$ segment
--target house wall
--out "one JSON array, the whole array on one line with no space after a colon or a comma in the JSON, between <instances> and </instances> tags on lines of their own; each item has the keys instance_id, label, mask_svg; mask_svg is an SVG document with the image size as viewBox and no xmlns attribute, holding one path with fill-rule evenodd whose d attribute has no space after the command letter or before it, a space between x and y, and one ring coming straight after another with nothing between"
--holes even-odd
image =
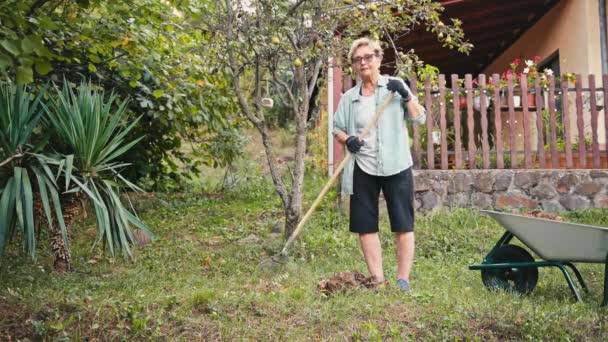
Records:
<instances>
[{"instance_id":1,"label":"house wall","mask_svg":"<svg viewBox=\"0 0 608 342\"><path fill-rule=\"evenodd\" d=\"M544 60L559 49L560 57L560 68L562 72L569 72L580 73L585 77L589 74L601 75L601 60L599 26L598 0L562 0L533 26L520 37L513 45L508 48L492 63L485 70L485 74L502 73L507 69L510 62L516 58L531 59L537 54Z\"/></svg>"},{"instance_id":2,"label":"house wall","mask_svg":"<svg viewBox=\"0 0 608 342\"><path fill-rule=\"evenodd\" d=\"M524 60L531 59L536 55L541 56L541 62L559 50L561 73L570 72L581 74L583 87L588 87L588 74L596 74L596 86L601 86L601 54L598 0L562 0L527 31L511 46L506 49L499 57L484 70L485 74L497 73L501 74L508 69L510 63L516 58ZM576 115L574 97L571 92L570 121L571 127L576 128ZM589 103L584 108L584 118L586 135L591 133ZM606 135L604 129L599 129L598 136L600 143L600 148L605 148ZM599 113L598 127L604 127L604 110ZM578 141L578 133L575 128L572 133L572 142ZM518 123L522 121L522 114L517 112ZM531 124L534 129L535 112L531 118ZM519 140L517 148L523 148L523 141ZM532 132L532 139L536 139L536 132Z\"/></svg>"}]
</instances>

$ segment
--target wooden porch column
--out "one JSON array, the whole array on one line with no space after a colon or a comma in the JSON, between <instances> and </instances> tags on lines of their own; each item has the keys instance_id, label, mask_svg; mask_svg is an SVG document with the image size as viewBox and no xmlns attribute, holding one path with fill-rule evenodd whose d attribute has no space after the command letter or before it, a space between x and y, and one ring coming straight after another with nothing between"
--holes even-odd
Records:
<instances>
[{"instance_id":1,"label":"wooden porch column","mask_svg":"<svg viewBox=\"0 0 608 342\"><path fill-rule=\"evenodd\" d=\"M335 113L342 95L343 84L342 73L342 67L335 65L333 68L333 88L328 91L333 91L333 108L330 109ZM344 153L343 146L334 136L333 151L333 165L339 165L344 157ZM333 126L333 122L328 124Z\"/></svg>"}]
</instances>

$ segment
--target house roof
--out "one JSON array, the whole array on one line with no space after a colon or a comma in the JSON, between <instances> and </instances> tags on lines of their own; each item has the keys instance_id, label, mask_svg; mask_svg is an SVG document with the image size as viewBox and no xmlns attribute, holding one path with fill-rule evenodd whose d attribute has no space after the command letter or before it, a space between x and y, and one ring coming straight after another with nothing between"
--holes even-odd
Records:
<instances>
[{"instance_id":1,"label":"house roof","mask_svg":"<svg viewBox=\"0 0 608 342\"><path fill-rule=\"evenodd\" d=\"M553 7L561 0L439 0L445 8L441 19L448 23L449 18L456 18L461 20L465 36L474 46L469 55L442 47L434 33L429 33L422 27L398 40L397 44L404 47L408 50L413 48L418 56L426 63L438 67L443 74L449 75L454 73L462 76L467 73L476 74L481 72L496 58ZM394 65L394 52L390 49L385 49L383 72L392 73Z\"/></svg>"}]
</instances>

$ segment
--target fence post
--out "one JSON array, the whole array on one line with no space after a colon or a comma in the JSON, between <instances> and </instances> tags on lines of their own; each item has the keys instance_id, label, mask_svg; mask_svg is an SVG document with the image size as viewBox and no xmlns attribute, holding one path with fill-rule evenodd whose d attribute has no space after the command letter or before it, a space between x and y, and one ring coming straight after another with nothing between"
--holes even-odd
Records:
<instances>
[{"instance_id":1,"label":"fence post","mask_svg":"<svg viewBox=\"0 0 608 342\"><path fill-rule=\"evenodd\" d=\"M455 169L462 169L462 153L461 130L460 98L459 87L458 81L459 81L457 74L451 74L452 85L453 99L454 121L455 143L454 147L455 159Z\"/></svg>"},{"instance_id":2,"label":"fence post","mask_svg":"<svg viewBox=\"0 0 608 342\"><path fill-rule=\"evenodd\" d=\"M558 168L558 161L557 138L556 119L555 96L554 92L552 90L555 86L555 79L553 75L548 76L550 90L548 94L548 107L550 118L551 140L550 144L551 146L551 158L552 168Z\"/></svg>"},{"instance_id":3,"label":"fence post","mask_svg":"<svg viewBox=\"0 0 608 342\"><path fill-rule=\"evenodd\" d=\"M514 101L513 97L514 95L513 74L508 74L507 77L508 103L509 118L508 122L509 126L510 148L510 155L511 163L510 168L517 168L517 151L515 135L516 127L516 123L514 105Z\"/></svg>"},{"instance_id":4,"label":"fence post","mask_svg":"<svg viewBox=\"0 0 608 342\"><path fill-rule=\"evenodd\" d=\"M475 169L476 165L475 166L476 148L474 138L474 127L473 104L472 75L467 73L465 76L465 84L467 104L467 108L468 146L467 145L468 153L468 159L469 169Z\"/></svg>"},{"instance_id":5,"label":"fence post","mask_svg":"<svg viewBox=\"0 0 608 342\"><path fill-rule=\"evenodd\" d=\"M522 121L523 133L522 137L524 142L524 165L526 169L532 168L531 156L530 131L529 119L530 119L529 109L527 75L523 73L520 78L521 97L522 111Z\"/></svg>"},{"instance_id":6,"label":"fence post","mask_svg":"<svg viewBox=\"0 0 608 342\"><path fill-rule=\"evenodd\" d=\"M562 92L562 119L564 139L564 146L566 157L566 168L570 169L573 168L572 151L570 138L571 134L569 115L569 87L568 80L563 75L562 78L561 86Z\"/></svg>"},{"instance_id":7,"label":"fence post","mask_svg":"<svg viewBox=\"0 0 608 342\"><path fill-rule=\"evenodd\" d=\"M486 76L483 74L478 74L478 81L480 96L479 98L480 102L481 128L482 132L482 144L483 166L485 170L490 168L489 141L488 140L488 119L487 106L486 85Z\"/></svg>"},{"instance_id":8,"label":"fence post","mask_svg":"<svg viewBox=\"0 0 608 342\"><path fill-rule=\"evenodd\" d=\"M503 145L502 130L501 105L500 92L500 76L496 73L492 75L494 87L494 108L495 120L494 118L495 126L495 135L496 153L497 169L503 169L504 167Z\"/></svg>"},{"instance_id":9,"label":"fence post","mask_svg":"<svg viewBox=\"0 0 608 342\"><path fill-rule=\"evenodd\" d=\"M420 161L420 153L421 155L420 146L420 134L418 125L412 125L413 135L413 163L415 169L420 169L421 166ZM410 79L410 88L414 96L418 97L417 96L418 91L417 86L417 80L416 75L412 75Z\"/></svg>"},{"instance_id":10,"label":"fence post","mask_svg":"<svg viewBox=\"0 0 608 342\"><path fill-rule=\"evenodd\" d=\"M597 131L598 129L598 114L596 100L596 93L595 76L591 74L588 76L590 95L591 124L592 130L592 144L593 168L600 168L600 162L599 147Z\"/></svg>"},{"instance_id":11,"label":"fence post","mask_svg":"<svg viewBox=\"0 0 608 342\"><path fill-rule=\"evenodd\" d=\"M579 168L586 168L586 151L584 139L584 122L583 113L582 90L582 75L578 74L576 76L576 82L575 86L576 90L576 105L577 117L578 139Z\"/></svg>"},{"instance_id":12,"label":"fence post","mask_svg":"<svg viewBox=\"0 0 608 342\"><path fill-rule=\"evenodd\" d=\"M427 133L426 137L427 149L427 167L430 171L434 169L434 148L432 138L433 122L432 103L431 86L431 82L430 78L426 78L424 88L425 92L425 104L427 116L426 115L427 123Z\"/></svg>"},{"instance_id":13,"label":"fence post","mask_svg":"<svg viewBox=\"0 0 608 342\"><path fill-rule=\"evenodd\" d=\"M445 76L446 75L440 74L438 78L439 93L440 115L440 122L441 140L440 144L441 164L441 169L445 170L448 169L447 136L446 110L446 104L445 87L446 83Z\"/></svg>"},{"instance_id":14,"label":"fence post","mask_svg":"<svg viewBox=\"0 0 608 342\"><path fill-rule=\"evenodd\" d=\"M546 168L545 151L544 129L543 118L543 108L542 96L539 77L535 77L535 82L536 111L537 143L537 153L541 170ZM547 106L545 103L545 108Z\"/></svg>"}]
</instances>

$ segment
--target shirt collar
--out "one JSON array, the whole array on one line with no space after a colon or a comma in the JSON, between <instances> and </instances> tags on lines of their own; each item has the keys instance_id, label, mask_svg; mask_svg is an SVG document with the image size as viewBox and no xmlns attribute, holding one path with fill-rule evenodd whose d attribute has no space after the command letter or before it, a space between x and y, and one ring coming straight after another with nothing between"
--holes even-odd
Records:
<instances>
[{"instance_id":1,"label":"shirt collar","mask_svg":"<svg viewBox=\"0 0 608 342\"><path fill-rule=\"evenodd\" d=\"M388 76L383 75L379 75L378 79L377 88L384 88L388 84L389 78ZM352 100L352 102L355 102L360 101L362 83L358 82L355 87L355 95Z\"/></svg>"}]
</instances>

